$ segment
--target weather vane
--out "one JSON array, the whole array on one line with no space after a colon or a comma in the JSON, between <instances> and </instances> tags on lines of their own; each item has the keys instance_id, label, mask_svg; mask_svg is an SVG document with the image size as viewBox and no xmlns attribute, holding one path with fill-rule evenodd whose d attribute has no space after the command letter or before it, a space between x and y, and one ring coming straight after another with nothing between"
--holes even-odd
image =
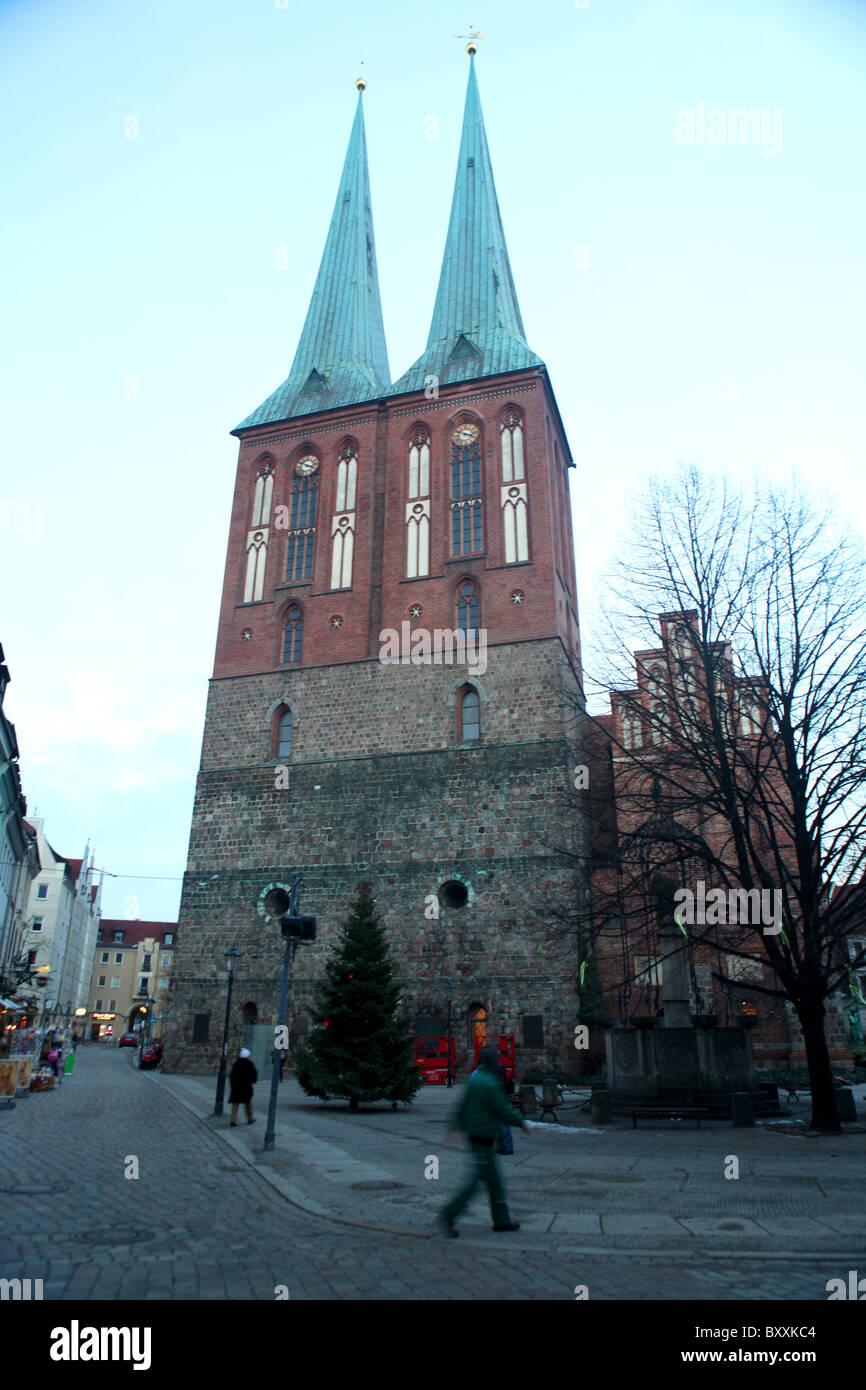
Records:
<instances>
[{"instance_id":1,"label":"weather vane","mask_svg":"<svg viewBox=\"0 0 866 1390\"><path fill-rule=\"evenodd\" d=\"M484 35L479 31L475 31L470 24L470 32L466 35L454 36L463 39L468 39L466 52L473 56L477 51L477 47L476 40L481 39Z\"/></svg>"}]
</instances>

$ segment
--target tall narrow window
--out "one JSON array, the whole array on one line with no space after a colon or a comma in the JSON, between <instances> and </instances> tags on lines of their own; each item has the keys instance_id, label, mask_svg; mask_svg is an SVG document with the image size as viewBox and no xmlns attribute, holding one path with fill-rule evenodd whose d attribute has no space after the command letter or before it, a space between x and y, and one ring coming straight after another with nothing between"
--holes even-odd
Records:
<instances>
[{"instance_id":1,"label":"tall narrow window","mask_svg":"<svg viewBox=\"0 0 866 1390\"><path fill-rule=\"evenodd\" d=\"M465 685L458 696L458 742L478 741L480 737L480 704L479 695L476 689L469 685Z\"/></svg>"},{"instance_id":2,"label":"tall narrow window","mask_svg":"<svg viewBox=\"0 0 866 1390\"><path fill-rule=\"evenodd\" d=\"M253 492L251 527L247 537L244 593L243 602L260 601L263 596L268 544L268 530L273 490L273 462L268 458L260 463Z\"/></svg>"},{"instance_id":3,"label":"tall narrow window","mask_svg":"<svg viewBox=\"0 0 866 1390\"><path fill-rule=\"evenodd\" d=\"M410 443L408 465L408 498L406 505L405 521L407 536L407 578L426 577L429 573L430 483L430 438L426 430L419 428L414 434Z\"/></svg>"},{"instance_id":4,"label":"tall narrow window","mask_svg":"<svg viewBox=\"0 0 866 1390\"><path fill-rule=\"evenodd\" d=\"M267 556L267 532L257 531L251 533L248 539L244 597L244 603L262 600Z\"/></svg>"},{"instance_id":5,"label":"tall narrow window","mask_svg":"<svg viewBox=\"0 0 866 1390\"><path fill-rule=\"evenodd\" d=\"M296 606L289 610L286 621L283 658L283 663L297 663L301 661L303 620L300 608Z\"/></svg>"},{"instance_id":6,"label":"tall narrow window","mask_svg":"<svg viewBox=\"0 0 866 1390\"><path fill-rule=\"evenodd\" d=\"M472 581L464 581L459 588L457 605L458 627L466 633L477 631L479 614L478 597L476 586Z\"/></svg>"},{"instance_id":7,"label":"tall narrow window","mask_svg":"<svg viewBox=\"0 0 866 1390\"><path fill-rule=\"evenodd\" d=\"M521 417L515 412L509 412L503 419L500 429L501 455L501 481L500 496L503 519L505 558L506 563L514 563L528 560L528 513L527 490L524 471L523 428Z\"/></svg>"},{"instance_id":8,"label":"tall narrow window","mask_svg":"<svg viewBox=\"0 0 866 1390\"><path fill-rule=\"evenodd\" d=\"M286 570L286 581L311 579L312 575L314 553L318 487L318 478L312 475L309 465L318 466L318 461L313 457L302 459L296 467L296 473L300 474L303 467L307 466L302 476L297 476L293 487L289 517L289 527Z\"/></svg>"},{"instance_id":9,"label":"tall narrow window","mask_svg":"<svg viewBox=\"0 0 866 1390\"><path fill-rule=\"evenodd\" d=\"M332 546L331 589L349 588L352 584L352 571L355 525L355 508L357 473L357 449L353 444L348 443L341 448L338 460L336 506L331 529Z\"/></svg>"},{"instance_id":10,"label":"tall narrow window","mask_svg":"<svg viewBox=\"0 0 866 1390\"><path fill-rule=\"evenodd\" d=\"M277 742L276 755L280 758L289 758L291 754L292 738L292 728L293 718L291 709L285 708L280 715L277 727Z\"/></svg>"},{"instance_id":11,"label":"tall narrow window","mask_svg":"<svg viewBox=\"0 0 866 1390\"><path fill-rule=\"evenodd\" d=\"M261 463L254 488L252 518L251 516L251 527L266 527L269 522L273 489L273 463L269 460Z\"/></svg>"},{"instance_id":12,"label":"tall narrow window","mask_svg":"<svg viewBox=\"0 0 866 1390\"><path fill-rule=\"evenodd\" d=\"M452 485L451 489L452 537L452 556L480 553L483 547L480 442L478 426L468 422L458 426L452 434Z\"/></svg>"}]
</instances>

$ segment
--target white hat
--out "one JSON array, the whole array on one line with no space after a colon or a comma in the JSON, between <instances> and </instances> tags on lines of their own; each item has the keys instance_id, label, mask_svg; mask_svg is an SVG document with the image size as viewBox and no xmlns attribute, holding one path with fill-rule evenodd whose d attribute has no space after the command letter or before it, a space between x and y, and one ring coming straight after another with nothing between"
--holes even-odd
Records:
<instances>
[{"instance_id":1,"label":"white hat","mask_svg":"<svg viewBox=\"0 0 866 1390\"><path fill-rule=\"evenodd\" d=\"M241 1048L239 1052L239 1057L243 1059L248 1058L252 1055L249 1050L245 1048Z\"/></svg>"}]
</instances>

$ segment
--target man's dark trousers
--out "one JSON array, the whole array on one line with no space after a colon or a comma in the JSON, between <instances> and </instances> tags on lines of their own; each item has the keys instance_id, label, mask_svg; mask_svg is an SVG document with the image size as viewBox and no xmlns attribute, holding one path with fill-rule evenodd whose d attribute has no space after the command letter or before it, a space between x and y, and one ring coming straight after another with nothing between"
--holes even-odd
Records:
<instances>
[{"instance_id":1,"label":"man's dark trousers","mask_svg":"<svg viewBox=\"0 0 866 1390\"><path fill-rule=\"evenodd\" d=\"M479 1184L487 1184L492 1218L495 1226L510 1224L510 1218L500 1169L494 1150L495 1140L478 1139L470 1137L472 1167L468 1178L442 1212L442 1217L449 1222L454 1222L471 1200Z\"/></svg>"}]
</instances>

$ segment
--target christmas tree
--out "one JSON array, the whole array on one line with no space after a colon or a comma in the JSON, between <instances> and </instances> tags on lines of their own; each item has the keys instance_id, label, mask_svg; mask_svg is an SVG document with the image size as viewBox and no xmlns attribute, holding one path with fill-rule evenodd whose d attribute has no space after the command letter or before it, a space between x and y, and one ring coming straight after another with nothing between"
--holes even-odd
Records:
<instances>
[{"instance_id":1,"label":"christmas tree","mask_svg":"<svg viewBox=\"0 0 866 1390\"><path fill-rule=\"evenodd\" d=\"M395 981L386 939L375 911L375 903L367 887L361 888L329 963L312 1014L314 1027L297 1056L296 1077L307 1094L324 1098L347 1097L351 1111L361 1103L379 1100L410 1101L423 1082L413 1060L415 1043L409 1020L396 1013L401 986Z\"/></svg>"}]
</instances>

